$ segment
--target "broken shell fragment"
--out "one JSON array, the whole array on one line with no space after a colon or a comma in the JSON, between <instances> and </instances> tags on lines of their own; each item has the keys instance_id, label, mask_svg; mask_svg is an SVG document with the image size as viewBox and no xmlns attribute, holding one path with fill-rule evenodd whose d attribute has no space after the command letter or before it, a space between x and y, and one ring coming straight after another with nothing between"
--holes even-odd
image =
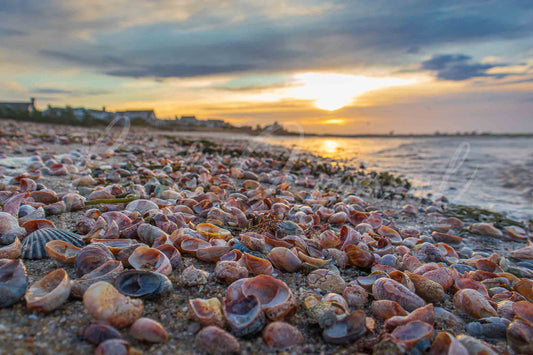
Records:
<instances>
[{"instance_id":1,"label":"broken shell fragment","mask_svg":"<svg viewBox=\"0 0 533 355\"><path fill-rule=\"evenodd\" d=\"M100 281L104 281L112 283L117 275L123 271L123 266L121 262L114 260L110 260L101 265L92 271L84 275L80 278L76 279L72 281L72 288L71 292L72 296L78 298L82 298L86 290L93 284Z\"/></svg>"},{"instance_id":2,"label":"broken shell fragment","mask_svg":"<svg viewBox=\"0 0 533 355\"><path fill-rule=\"evenodd\" d=\"M223 305L223 313L233 332L238 336L243 336L259 332L265 326L265 316L262 310L261 305L258 299L255 295L251 295L242 298L231 300L225 299Z\"/></svg>"},{"instance_id":3,"label":"broken shell fragment","mask_svg":"<svg viewBox=\"0 0 533 355\"><path fill-rule=\"evenodd\" d=\"M209 325L217 326L223 328L225 324L225 322L222 311L222 305L220 301L216 298L204 299L196 298L198 299L189 299L188 306L189 304L189 310L193 319L206 326L211 326Z\"/></svg>"},{"instance_id":4,"label":"broken shell fragment","mask_svg":"<svg viewBox=\"0 0 533 355\"><path fill-rule=\"evenodd\" d=\"M71 289L71 283L67 273L64 269L58 269L50 273L30 286L25 296L26 303L28 308L40 312L49 312L61 306L69 297Z\"/></svg>"},{"instance_id":5,"label":"broken shell fragment","mask_svg":"<svg viewBox=\"0 0 533 355\"><path fill-rule=\"evenodd\" d=\"M150 298L159 296L170 291L172 287L171 282L166 276L156 272L148 271L126 270L117 275L114 281L114 285L119 292L127 296L134 297L141 297Z\"/></svg>"},{"instance_id":6,"label":"broken shell fragment","mask_svg":"<svg viewBox=\"0 0 533 355\"><path fill-rule=\"evenodd\" d=\"M318 288L322 289L326 291L337 293L343 293L346 287L346 283L342 277L339 274L327 269L319 269L312 272L307 276L306 280L309 287L314 288Z\"/></svg>"},{"instance_id":7,"label":"broken shell fragment","mask_svg":"<svg viewBox=\"0 0 533 355\"><path fill-rule=\"evenodd\" d=\"M164 253L157 249L143 246L135 249L128 259L129 264L136 270L151 271L157 272L165 275L169 275L172 271L172 267L170 261Z\"/></svg>"},{"instance_id":8,"label":"broken shell fragment","mask_svg":"<svg viewBox=\"0 0 533 355\"><path fill-rule=\"evenodd\" d=\"M242 283L242 292L244 296L248 296L252 295L257 297L260 302L262 309L267 317L272 320L281 320L295 311L296 305L294 298L290 289L284 282L269 275L260 275L253 278L247 279Z\"/></svg>"},{"instance_id":9,"label":"broken shell fragment","mask_svg":"<svg viewBox=\"0 0 533 355\"><path fill-rule=\"evenodd\" d=\"M53 259L62 263L69 264L74 263L76 258L78 254L81 249L75 246L68 242L61 240L54 240L47 243L45 247L48 255Z\"/></svg>"},{"instance_id":10,"label":"broken shell fragment","mask_svg":"<svg viewBox=\"0 0 533 355\"><path fill-rule=\"evenodd\" d=\"M348 315L341 320L339 320L332 326L323 330L322 335L325 341L334 344L350 343L356 340L366 333L367 330L366 325L366 318L363 311L357 311Z\"/></svg>"}]
</instances>

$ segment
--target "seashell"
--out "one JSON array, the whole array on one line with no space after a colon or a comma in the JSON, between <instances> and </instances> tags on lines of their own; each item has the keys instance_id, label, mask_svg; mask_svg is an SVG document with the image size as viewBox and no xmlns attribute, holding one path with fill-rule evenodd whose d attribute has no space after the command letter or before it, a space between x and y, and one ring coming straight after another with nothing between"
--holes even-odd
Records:
<instances>
[{"instance_id":1,"label":"seashell","mask_svg":"<svg viewBox=\"0 0 533 355\"><path fill-rule=\"evenodd\" d=\"M354 342L367 332L365 312L359 310L348 315L343 319L338 321L332 326L323 330L322 336L326 342L334 344L341 344Z\"/></svg>"},{"instance_id":2,"label":"seashell","mask_svg":"<svg viewBox=\"0 0 533 355\"><path fill-rule=\"evenodd\" d=\"M321 302L332 306L335 312L338 316L337 318L340 319L345 315L350 313L348 304L347 303L345 299L341 295L334 293L329 293L322 297Z\"/></svg>"},{"instance_id":3,"label":"seashell","mask_svg":"<svg viewBox=\"0 0 533 355\"><path fill-rule=\"evenodd\" d=\"M260 303L261 308L267 317L272 320L281 320L294 312L296 308L296 304L292 293L288 286L282 281L268 275L260 275L243 281L241 288L244 296L256 296Z\"/></svg>"},{"instance_id":4,"label":"seashell","mask_svg":"<svg viewBox=\"0 0 533 355\"><path fill-rule=\"evenodd\" d=\"M120 339L108 339L101 343L96 347L94 355L126 355L130 354L130 344L126 340Z\"/></svg>"},{"instance_id":5,"label":"seashell","mask_svg":"<svg viewBox=\"0 0 533 355\"><path fill-rule=\"evenodd\" d=\"M318 323L321 328L327 328L333 326L338 319L335 307L330 303L323 302L319 301L316 297L312 296L308 296L304 301L304 306L306 310L306 314L310 323Z\"/></svg>"},{"instance_id":6,"label":"seashell","mask_svg":"<svg viewBox=\"0 0 533 355\"><path fill-rule=\"evenodd\" d=\"M82 176L72 181L72 185L75 187L84 187L97 185L98 183L93 177L89 175L84 175L86 176Z\"/></svg>"},{"instance_id":7,"label":"seashell","mask_svg":"<svg viewBox=\"0 0 533 355\"><path fill-rule=\"evenodd\" d=\"M402 212L404 213L412 216L416 216L418 213L418 209L414 206L409 204L404 206L403 205Z\"/></svg>"},{"instance_id":8,"label":"seashell","mask_svg":"<svg viewBox=\"0 0 533 355\"><path fill-rule=\"evenodd\" d=\"M475 234L496 238L502 238L503 234L499 229L495 228L493 224L487 223L473 223L469 228L470 232Z\"/></svg>"},{"instance_id":9,"label":"seashell","mask_svg":"<svg viewBox=\"0 0 533 355\"><path fill-rule=\"evenodd\" d=\"M14 242L15 238L22 238L26 233L25 229L20 227L17 219L13 216L8 213L4 212L0 212L0 244L10 244Z\"/></svg>"},{"instance_id":10,"label":"seashell","mask_svg":"<svg viewBox=\"0 0 533 355\"><path fill-rule=\"evenodd\" d=\"M533 259L533 245L528 245L528 246L517 249L510 252L511 257L519 259L524 259L528 260Z\"/></svg>"},{"instance_id":11,"label":"seashell","mask_svg":"<svg viewBox=\"0 0 533 355\"><path fill-rule=\"evenodd\" d=\"M408 351L414 348L416 344L424 339L431 340L433 333L433 327L425 322L419 321L413 321L401 326L397 327L391 334L391 336L399 341L403 346Z\"/></svg>"},{"instance_id":12,"label":"seashell","mask_svg":"<svg viewBox=\"0 0 533 355\"><path fill-rule=\"evenodd\" d=\"M409 290L401 284L391 279L381 278L376 280L372 288L372 293L377 300L390 300L395 301L408 311L412 311L425 305L424 300Z\"/></svg>"},{"instance_id":13,"label":"seashell","mask_svg":"<svg viewBox=\"0 0 533 355\"><path fill-rule=\"evenodd\" d=\"M343 224L347 222L349 218L346 212L340 211L342 212L339 212L335 213L328 218L328 223L333 224Z\"/></svg>"},{"instance_id":14,"label":"seashell","mask_svg":"<svg viewBox=\"0 0 533 355\"><path fill-rule=\"evenodd\" d=\"M397 270L396 270L389 273L389 277L394 280L400 283L410 290L410 291L415 292L415 287L413 283L407 274Z\"/></svg>"},{"instance_id":15,"label":"seashell","mask_svg":"<svg viewBox=\"0 0 533 355\"><path fill-rule=\"evenodd\" d=\"M84 329L82 334L85 340L91 344L98 345L103 342L110 339L122 339L122 335L118 330L111 326L106 324L98 323L92 323Z\"/></svg>"},{"instance_id":16,"label":"seashell","mask_svg":"<svg viewBox=\"0 0 533 355\"><path fill-rule=\"evenodd\" d=\"M144 308L143 302L138 299L133 299L123 295L112 285L106 282L101 281L91 285L83 295L83 302L86 308L93 317L97 320L107 322L116 328L120 328L131 325L142 316Z\"/></svg>"},{"instance_id":17,"label":"seashell","mask_svg":"<svg viewBox=\"0 0 533 355\"><path fill-rule=\"evenodd\" d=\"M519 241L527 240L528 236L528 233L523 229L519 227L515 226L508 226L504 228L508 237L511 239Z\"/></svg>"},{"instance_id":18,"label":"seashell","mask_svg":"<svg viewBox=\"0 0 533 355\"><path fill-rule=\"evenodd\" d=\"M137 234L140 240L145 243L149 245L154 245L155 240L163 236L169 236L164 231L157 227L147 223L141 223L137 228Z\"/></svg>"},{"instance_id":19,"label":"seashell","mask_svg":"<svg viewBox=\"0 0 533 355\"><path fill-rule=\"evenodd\" d=\"M221 256L226 254L227 253L231 250L231 247L227 246L212 246L205 248L201 248L196 251L196 255L197 259L207 262L211 262L210 263L219 261Z\"/></svg>"},{"instance_id":20,"label":"seashell","mask_svg":"<svg viewBox=\"0 0 533 355\"><path fill-rule=\"evenodd\" d=\"M28 283L26 269L21 259L14 260L4 259L0 259L0 308L6 308L18 302L23 296L25 294Z\"/></svg>"},{"instance_id":21,"label":"seashell","mask_svg":"<svg viewBox=\"0 0 533 355\"><path fill-rule=\"evenodd\" d=\"M531 301L533 300L533 281L528 279L522 278L524 279L521 279L513 285L514 290L518 292L518 293L526 298Z\"/></svg>"},{"instance_id":22,"label":"seashell","mask_svg":"<svg viewBox=\"0 0 533 355\"><path fill-rule=\"evenodd\" d=\"M248 269L243 266L235 261L219 261L216 265L214 272L215 275L219 280L231 283L239 279L246 278L248 275Z\"/></svg>"},{"instance_id":23,"label":"seashell","mask_svg":"<svg viewBox=\"0 0 533 355\"><path fill-rule=\"evenodd\" d=\"M163 244L158 246L154 249L156 249L160 251L164 254L166 255L170 262L172 269L178 269L182 264L182 260L181 255L177 249L172 245L168 244Z\"/></svg>"},{"instance_id":24,"label":"seashell","mask_svg":"<svg viewBox=\"0 0 533 355\"><path fill-rule=\"evenodd\" d=\"M236 249L234 249L232 250L220 257L220 260L223 261L238 261L242 258L243 254L240 250Z\"/></svg>"},{"instance_id":25,"label":"seashell","mask_svg":"<svg viewBox=\"0 0 533 355\"><path fill-rule=\"evenodd\" d=\"M469 355L468 351L460 341L454 337L451 333L447 332L440 332L436 336L428 355Z\"/></svg>"},{"instance_id":26,"label":"seashell","mask_svg":"<svg viewBox=\"0 0 533 355\"><path fill-rule=\"evenodd\" d=\"M412 321L422 321L433 326L435 317L434 307L432 303L423 307L417 309L412 312L406 316L395 316L385 320L384 327L388 333L389 332L393 331L396 327L404 325Z\"/></svg>"},{"instance_id":27,"label":"seashell","mask_svg":"<svg viewBox=\"0 0 533 355\"><path fill-rule=\"evenodd\" d=\"M243 233L239 235L240 242L245 246L251 250L261 252L267 254L272 248L270 244L267 244L266 240L261 234L253 232ZM274 240L270 240L271 243Z\"/></svg>"},{"instance_id":28,"label":"seashell","mask_svg":"<svg viewBox=\"0 0 533 355\"><path fill-rule=\"evenodd\" d=\"M368 294L366 290L362 287L356 284L348 284L344 291L343 290L343 295L347 302L350 307L363 308L368 304Z\"/></svg>"},{"instance_id":29,"label":"seashell","mask_svg":"<svg viewBox=\"0 0 533 355\"><path fill-rule=\"evenodd\" d=\"M77 274L80 277L94 270L106 262L111 260L115 260L112 253L102 244L97 243L93 244L90 244L82 248L79 252L77 257L75 261L75 266Z\"/></svg>"},{"instance_id":30,"label":"seashell","mask_svg":"<svg viewBox=\"0 0 533 355\"><path fill-rule=\"evenodd\" d=\"M400 234L395 230L387 226L383 225L377 229L378 234L380 234L380 235L388 238L392 244L397 245L401 243L403 239L402 238Z\"/></svg>"},{"instance_id":31,"label":"seashell","mask_svg":"<svg viewBox=\"0 0 533 355\"><path fill-rule=\"evenodd\" d=\"M32 219L24 222L21 226L22 228L26 229L26 230L28 234L33 232L39 229L50 228L55 228L55 226L51 221L44 219Z\"/></svg>"},{"instance_id":32,"label":"seashell","mask_svg":"<svg viewBox=\"0 0 533 355\"><path fill-rule=\"evenodd\" d=\"M108 248L112 253L116 257L120 252L122 250L138 243L136 240L130 239L93 239L92 238L91 243L98 243L102 244Z\"/></svg>"},{"instance_id":33,"label":"seashell","mask_svg":"<svg viewBox=\"0 0 533 355\"><path fill-rule=\"evenodd\" d=\"M45 210L46 215L58 215L64 213L66 210L66 206L64 201L59 201L54 203L46 205L43 206L44 212Z\"/></svg>"},{"instance_id":34,"label":"seashell","mask_svg":"<svg viewBox=\"0 0 533 355\"><path fill-rule=\"evenodd\" d=\"M21 249L22 245L18 237L16 237L12 243L8 245L1 247L0 248L0 259L16 259L20 256L21 252Z\"/></svg>"},{"instance_id":35,"label":"seashell","mask_svg":"<svg viewBox=\"0 0 533 355\"><path fill-rule=\"evenodd\" d=\"M168 334L164 327L158 322L151 319L142 317L136 320L132 325L130 329L130 333L132 337L140 341L144 341L152 343L159 343L164 342L168 340Z\"/></svg>"},{"instance_id":36,"label":"seashell","mask_svg":"<svg viewBox=\"0 0 533 355\"><path fill-rule=\"evenodd\" d=\"M511 302L513 312L517 318L524 320L532 324L533 324L533 303L526 301L520 301L516 302ZM498 313L500 309L500 307L499 306L498 309Z\"/></svg>"},{"instance_id":37,"label":"seashell","mask_svg":"<svg viewBox=\"0 0 533 355\"><path fill-rule=\"evenodd\" d=\"M181 276L181 281L183 285L188 286L194 286L207 284L207 283L209 277L209 273L203 270L198 269L191 265L184 269Z\"/></svg>"},{"instance_id":38,"label":"seashell","mask_svg":"<svg viewBox=\"0 0 533 355\"><path fill-rule=\"evenodd\" d=\"M148 271L127 270L122 272L115 277L114 284L117 290L124 295L132 297L141 297L150 298L159 296L168 292L172 289L171 281L166 276L156 272Z\"/></svg>"},{"instance_id":39,"label":"seashell","mask_svg":"<svg viewBox=\"0 0 533 355\"><path fill-rule=\"evenodd\" d=\"M259 275L263 274L268 275L272 275L274 271L272 264L266 259L260 258L244 252L242 260L250 272L251 272L255 275Z\"/></svg>"},{"instance_id":40,"label":"seashell","mask_svg":"<svg viewBox=\"0 0 533 355\"><path fill-rule=\"evenodd\" d=\"M454 278L453 277L454 273L453 269L447 268L441 268L437 269L431 270L421 275L424 277L440 284L445 291L449 289L453 286L454 282Z\"/></svg>"},{"instance_id":41,"label":"seashell","mask_svg":"<svg viewBox=\"0 0 533 355\"><path fill-rule=\"evenodd\" d=\"M279 321L271 323L267 325L263 331L262 337L264 342L269 348L279 350L286 349L296 345L302 344L304 342L304 338L300 331L295 327L287 323Z\"/></svg>"},{"instance_id":42,"label":"seashell","mask_svg":"<svg viewBox=\"0 0 533 355\"><path fill-rule=\"evenodd\" d=\"M413 271L415 270L422 265L419 259L411 255L407 254L405 254L402 258L402 260L401 265L403 270Z\"/></svg>"},{"instance_id":43,"label":"seashell","mask_svg":"<svg viewBox=\"0 0 533 355\"><path fill-rule=\"evenodd\" d=\"M339 274L327 269L319 269L312 272L307 276L306 281L308 286L312 288L318 288L322 289L326 291L337 293L343 293L346 287L346 283L343 279Z\"/></svg>"},{"instance_id":44,"label":"seashell","mask_svg":"<svg viewBox=\"0 0 533 355\"><path fill-rule=\"evenodd\" d=\"M445 295L444 290L442 286L436 282L415 273L411 273L407 270L406 273L409 277L415 286L416 294L423 298L426 301L432 303L437 303L443 300Z\"/></svg>"},{"instance_id":45,"label":"seashell","mask_svg":"<svg viewBox=\"0 0 533 355\"><path fill-rule=\"evenodd\" d=\"M515 319L509 326L506 331L507 338L507 342L513 351L518 354L531 354L533 351L533 328L532 324L528 322L521 319Z\"/></svg>"},{"instance_id":46,"label":"seashell","mask_svg":"<svg viewBox=\"0 0 533 355\"><path fill-rule=\"evenodd\" d=\"M212 247L212 245L208 242L204 240L196 238L188 237L187 237L180 241L179 242L178 248L181 252L191 254L196 254L199 249L208 248ZM175 244L175 245L178 244L178 240Z\"/></svg>"},{"instance_id":47,"label":"seashell","mask_svg":"<svg viewBox=\"0 0 533 355\"><path fill-rule=\"evenodd\" d=\"M52 204L59 201L57 194L53 191L49 190L38 190L36 191L31 191L30 196L35 202L39 202L45 204Z\"/></svg>"},{"instance_id":48,"label":"seashell","mask_svg":"<svg viewBox=\"0 0 533 355\"><path fill-rule=\"evenodd\" d=\"M71 289L71 283L67 273L64 269L58 269L48 274L29 287L25 295L25 297L27 308L41 312L49 312L58 308L68 299Z\"/></svg>"},{"instance_id":49,"label":"seashell","mask_svg":"<svg viewBox=\"0 0 533 355\"><path fill-rule=\"evenodd\" d=\"M78 298L82 298L84 294L88 287L95 283L100 281L113 282L116 276L123 271L123 266L121 262L115 260L111 260L106 262L90 272L84 275L80 278L72 281L72 288L71 292L72 296Z\"/></svg>"},{"instance_id":50,"label":"seashell","mask_svg":"<svg viewBox=\"0 0 533 355\"><path fill-rule=\"evenodd\" d=\"M332 257L335 262L336 266L342 269L346 268L348 264L349 260L345 252L344 251L332 248L328 248L327 251L331 257ZM318 266L315 262L311 264ZM309 264L309 261L305 261L308 262Z\"/></svg>"},{"instance_id":51,"label":"seashell","mask_svg":"<svg viewBox=\"0 0 533 355\"><path fill-rule=\"evenodd\" d=\"M486 317L497 316L497 313L484 296L478 292L472 289L462 289L457 292L454 296L453 301L455 307L475 318L482 318Z\"/></svg>"},{"instance_id":52,"label":"seashell","mask_svg":"<svg viewBox=\"0 0 533 355\"><path fill-rule=\"evenodd\" d=\"M473 289L477 291L483 295L484 296L488 297L489 295L486 286L479 282L468 278L462 278L455 280L455 288L459 290L462 289Z\"/></svg>"},{"instance_id":53,"label":"seashell","mask_svg":"<svg viewBox=\"0 0 533 355\"><path fill-rule=\"evenodd\" d=\"M324 248L333 248L337 247L340 243L339 237L337 236L336 235L334 231L330 230L326 230L320 234L318 238L319 238L320 245Z\"/></svg>"},{"instance_id":54,"label":"seashell","mask_svg":"<svg viewBox=\"0 0 533 355\"><path fill-rule=\"evenodd\" d=\"M371 306L372 312L375 317L380 318L384 320L397 316L407 316L408 314L397 302L389 300L374 300Z\"/></svg>"},{"instance_id":55,"label":"seashell","mask_svg":"<svg viewBox=\"0 0 533 355\"><path fill-rule=\"evenodd\" d=\"M76 193L68 193L63 196L62 200L65 204L66 211L77 211L82 210L85 206L85 201L86 199L82 196Z\"/></svg>"},{"instance_id":56,"label":"seashell","mask_svg":"<svg viewBox=\"0 0 533 355\"><path fill-rule=\"evenodd\" d=\"M238 336L243 336L253 334L260 331L265 326L265 316L263 312L258 298L254 295L247 296L232 300L224 299L223 306L223 313L233 332Z\"/></svg>"},{"instance_id":57,"label":"seashell","mask_svg":"<svg viewBox=\"0 0 533 355\"><path fill-rule=\"evenodd\" d=\"M231 232L225 229L221 228L209 223L201 223L196 226L196 230L204 237L208 240L215 238L216 239L220 239L229 240L231 237Z\"/></svg>"},{"instance_id":58,"label":"seashell","mask_svg":"<svg viewBox=\"0 0 533 355\"><path fill-rule=\"evenodd\" d=\"M481 319L477 322L472 322L467 324L465 328L467 333L478 338L501 339L506 339L506 330L510 323L510 321L504 318L494 317L489 317Z\"/></svg>"},{"instance_id":59,"label":"seashell","mask_svg":"<svg viewBox=\"0 0 533 355\"><path fill-rule=\"evenodd\" d=\"M216 298L204 299L196 298L198 299L189 299L188 306L189 304L189 310L193 319L206 326L211 326L209 325L217 326L223 328L225 324L225 321L222 312L222 305L220 301Z\"/></svg>"},{"instance_id":60,"label":"seashell","mask_svg":"<svg viewBox=\"0 0 533 355\"><path fill-rule=\"evenodd\" d=\"M449 327L453 328L458 326L462 326L464 323L463 319L448 311L443 308L439 307L434 307L435 317L435 323L440 324L442 328L443 327Z\"/></svg>"},{"instance_id":61,"label":"seashell","mask_svg":"<svg viewBox=\"0 0 533 355\"><path fill-rule=\"evenodd\" d=\"M467 350L469 354L486 355L497 355L499 352L493 347L489 344L479 339L477 339L468 335L462 334L457 336L457 338L461 343Z\"/></svg>"},{"instance_id":62,"label":"seashell","mask_svg":"<svg viewBox=\"0 0 533 355\"><path fill-rule=\"evenodd\" d=\"M157 272L166 275L170 275L172 271L172 267L169 260L165 254L157 249L143 246L135 249L128 259L129 264L136 270L151 271Z\"/></svg>"},{"instance_id":63,"label":"seashell","mask_svg":"<svg viewBox=\"0 0 533 355\"><path fill-rule=\"evenodd\" d=\"M70 243L62 240L54 240L47 243L45 247L48 256L57 261L67 264L73 264L78 254L81 249L76 247Z\"/></svg>"},{"instance_id":64,"label":"seashell","mask_svg":"<svg viewBox=\"0 0 533 355\"><path fill-rule=\"evenodd\" d=\"M373 272L367 276L361 276L357 277L357 283L362 286L365 290L370 291L372 290L372 287L376 280L380 278L388 278L388 276L385 272L381 271L375 271Z\"/></svg>"},{"instance_id":65,"label":"seashell","mask_svg":"<svg viewBox=\"0 0 533 355\"><path fill-rule=\"evenodd\" d=\"M116 258L122 263L124 267L131 267L128 260L131 255L134 251L136 249L139 247L143 246L147 246L147 245L143 243L139 243L130 246L123 249L117 254Z\"/></svg>"},{"instance_id":66,"label":"seashell","mask_svg":"<svg viewBox=\"0 0 533 355\"><path fill-rule=\"evenodd\" d=\"M22 250L21 254L23 258L30 259L40 259L48 257L46 250L46 244L53 240L61 240L70 243L76 247L82 247L84 243L80 236L74 233L52 228L45 228L43 229L39 229L25 237L22 243Z\"/></svg>"},{"instance_id":67,"label":"seashell","mask_svg":"<svg viewBox=\"0 0 533 355\"><path fill-rule=\"evenodd\" d=\"M435 231L431 233L431 235L433 239L437 242L440 242L448 244L459 244L463 241L461 237L449 234L442 233Z\"/></svg>"},{"instance_id":68,"label":"seashell","mask_svg":"<svg viewBox=\"0 0 533 355\"><path fill-rule=\"evenodd\" d=\"M134 201L133 201L128 204L125 209L127 211L135 212L139 212L142 216L151 210L158 210L159 208L156 203L153 202L149 200L143 199L139 199Z\"/></svg>"},{"instance_id":69,"label":"seashell","mask_svg":"<svg viewBox=\"0 0 533 355\"><path fill-rule=\"evenodd\" d=\"M195 347L199 350L211 354L221 354L240 353L240 346L238 341L231 334L216 326L209 326L204 328L199 332L197 334L195 338Z\"/></svg>"},{"instance_id":70,"label":"seashell","mask_svg":"<svg viewBox=\"0 0 533 355\"><path fill-rule=\"evenodd\" d=\"M375 260L374 256L371 252L363 250L355 245L351 244L346 247L345 251L351 264L358 267L363 268L369 268L373 265Z\"/></svg>"},{"instance_id":71,"label":"seashell","mask_svg":"<svg viewBox=\"0 0 533 355\"><path fill-rule=\"evenodd\" d=\"M281 270L289 272L295 272L299 270L302 265L302 261L298 257L296 254L289 249L284 247L275 247L268 253L268 258L275 267Z\"/></svg>"}]
</instances>

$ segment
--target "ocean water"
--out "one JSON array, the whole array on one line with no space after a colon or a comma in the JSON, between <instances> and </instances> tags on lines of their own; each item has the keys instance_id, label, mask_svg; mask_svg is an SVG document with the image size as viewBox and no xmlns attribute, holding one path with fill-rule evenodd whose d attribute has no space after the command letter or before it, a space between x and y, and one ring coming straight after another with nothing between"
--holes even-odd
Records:
<instances>
[{"instance_id":1,"label":"ocean water","mask_svg":"<svg viewBox=\"0 0 533 355\"><path fill-rule=\"evenodd\" d=\"M485 208L504 213L510 217L521 219L533 219L533 138L481 137L421 137L403 138L397 137L369 138L283 137L277 136L257 137L258 141L305 151L328 158L341 160L347 164L364 165L367 170L386 171L407 178L412 184L412 192L417 196L435 198L444 195L452 202Z\"/></svg>"}]
</instances>

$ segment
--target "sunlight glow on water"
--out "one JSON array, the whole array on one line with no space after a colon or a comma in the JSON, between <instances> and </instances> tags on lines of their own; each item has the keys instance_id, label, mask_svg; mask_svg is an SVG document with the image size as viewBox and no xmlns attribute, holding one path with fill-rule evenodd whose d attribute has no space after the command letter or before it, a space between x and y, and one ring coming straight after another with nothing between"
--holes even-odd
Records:
<instances>
[{"instance_id":1,"label":"sunlight glow on water","mask_svg":"<svg viewBox=\"0 0 533 355\"><path fill-rule=\"evenodd\" d=\"M256 138L266 143L299 149L328 158L339 159L345 163L357 166L363 162L367 170L386 171L409 179L413 186L413 194L426 197L430 192L433 197L444 195L453 202L492 209L520 218L533 218L533 138L459 137L416 138L384 138L280 137L273 136Z\"/></svg>"}]
</instances>

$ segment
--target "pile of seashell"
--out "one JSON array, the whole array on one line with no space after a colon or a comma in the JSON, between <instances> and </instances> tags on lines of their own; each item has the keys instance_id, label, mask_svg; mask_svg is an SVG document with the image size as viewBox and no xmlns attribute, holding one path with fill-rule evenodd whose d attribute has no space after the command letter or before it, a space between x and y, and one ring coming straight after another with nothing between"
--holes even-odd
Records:
<instances>
[{"instance_id":1,"label":"pile of seashell","mask_svg":"<svg viewBox=\"0 0 533 355\"><path fill-rule=\"evenodd\" d=\"M194 297L186 299L188 322L198 325L188 349L212 353L239 353L247 339L261 338L263 350L315 351L314 344L324 351L344 350L376 353L493 354L502 352L533 353L533 250L527 231L520 227L465 221L445 216L439 202L424 207L417 199L402 207L399 200L376 200L368 188L369 174L346 167L303 159L284 170L285 159L265 151L235 156L236 148L229 143L201 147L194 143L167 138L154 141L133 135L112 153L87 155L78 149L60 157L46 153L32 155L24 171L0 184L0 308L9 308L24 302L28 313L60 312L66 303L82 302L92 322L79 332L84 340L96 346L96 354L135 353L134 345L171 342L172 338L160 321L144 317L146 304L158 303L183 289L207 291L214 285L224 285L224 295L214 291L208 298ZM25 263L56 263L55 270L30 283ZM475 238L502 244L504 239L515 249L505 254L478 250ZM71 182L68 191L54 191L43 184L56 178ZM56 228L57 217L67 213L71 215L70 228ZM319 178L326 173L328 182L352 181L340 192ZM389 190L402 193L403 186L391 186ZM164 148L176 152L172 155L157 151ZM129 336L120 332L129 327Z\"/></svg>"}]
</instances>

